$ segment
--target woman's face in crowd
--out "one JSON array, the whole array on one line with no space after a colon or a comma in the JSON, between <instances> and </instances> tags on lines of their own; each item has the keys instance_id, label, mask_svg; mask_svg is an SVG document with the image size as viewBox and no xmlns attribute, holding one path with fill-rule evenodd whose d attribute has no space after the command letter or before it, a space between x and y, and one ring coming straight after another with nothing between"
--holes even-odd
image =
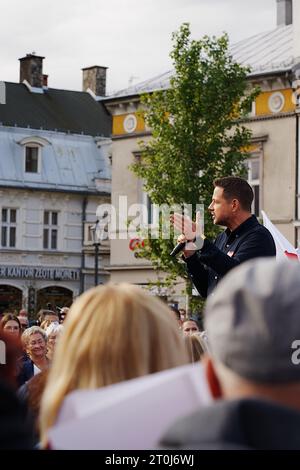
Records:
<instances>
[{"instance_id":1,"label":"woman's face in crowd","mask_svg":"<svg viewBox=\"0 0 300 470\"><path fill-rule=\"evenodd\" d=\"M3 329L5 332L14 336L19 336L20 334L20 328L18 323L14 320L10 320L8 321L7 321L3 328Z\"/></svg>"},{"instance_id":2,"label":"woman's face in crowd","mask_svg":"<svg viewBox=\"0 0 300 470\"><path fill-rule=\"evenodd\" d=\"M57 333L52 333L48 338L47 344L48 350L53 351L54 347L55 347L59 334Z\"/></svg>"},{"instance_id":3,"label":"woman's face in crowd","mask_svg":"<svg viewBox=\"0 0 300 470\"><path fill-rule=\"evenodd\" d=\"M30 336L27 344L26 351L30 358L37 357L45 356L46 354L46 342L42 335L39 333L35 333Z\"/></svg>"}]
</instances>

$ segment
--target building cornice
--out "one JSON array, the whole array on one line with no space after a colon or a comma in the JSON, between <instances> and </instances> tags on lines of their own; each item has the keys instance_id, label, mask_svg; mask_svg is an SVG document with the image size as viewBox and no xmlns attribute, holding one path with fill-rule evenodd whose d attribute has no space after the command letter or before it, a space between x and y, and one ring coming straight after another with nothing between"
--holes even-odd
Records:
<instances>
[{"instance_id":1,"label":"building cornice","mask_svg":"<svg viewBox=\"0 0 300 470\"><path fill-rule=\"evenodd\" d=\"M155 271L154 267L151 264L147 265L131 265L127 264L125 265L112 265L106 268L104 268L108 271L123 271L127 270L131 271L144 270L148 270Z\"/></svg>"},{"instance_id":2,"label":"building cornice","mask_svg":"<svg viewBox=\"0 0 300 470\"><path fill-rule=\"evenodd\" d=\"M85 196L109 196L112 194L109 192L101 192L89 190L81 190L63 189L55 188L39 187L39 188L27 186L9 185L10 184L5 185L0 183L0 190L3 189L7 189L23 191L47 192L56 193L73 194Z\"/></svg>"},{"instance_id":3,"label":"building cornice","mask_svg":"<svg viewBox=\"0 0 300 470\"><path fill-rule=\"evenodd\" d=\"M257 143L266 142L268 139L270 137L266 134L262 134L264 135L258 135L252 136L250 140L252 145L253 144Z\"/></svg>"},{"instance_id":4,"label":"building cornice","mask_svg":"<svg viewBox=\"0 0 300 470\"><path fill-rule=\"evenodd\" d=\"M112 137L112 141L117 140L121 140L133 138L137 138L150 136L153 134L149 131L145 131L147 132L134 133L130 134L120 134Z\"/></svg>"},{"instance_id":5,"label":"building cornice","mask_svg":"<svg viewBox=\"0 0 300 470\"><path fill-rule=\"evenodd\" d=\"M44 256L61 256L68 257L73 256L77 256L81 253L75 252L70 252L54 250L53 251L39 250L26 250L14 248L1 248L0 259L1 261L1 255L4 254L9 254L20 255L24 257L24 258L28 255L38 255L43 257ZM77 270L78 266L76 266Z\"/></svg>"},{"instance_id":6,"label":"building cornice","mask_svg":"<svg viewBox=\"0 0 300 470\"><path fill-rule=\"evenodd\" d=\"M294 117L296 116L296 112L294 110L293 112L281 113L269 115L255 116L244 119L239 121L241 123L245 123L257 121L262 121L278 119L282 119Z\"/></svg>"}]
</instances>

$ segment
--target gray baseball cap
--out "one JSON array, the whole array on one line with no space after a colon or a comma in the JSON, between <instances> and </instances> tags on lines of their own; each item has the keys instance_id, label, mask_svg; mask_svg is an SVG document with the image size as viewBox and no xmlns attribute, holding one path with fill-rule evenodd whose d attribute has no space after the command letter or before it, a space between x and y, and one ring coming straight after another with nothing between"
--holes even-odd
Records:
<instances>
[{"instance_id":1,"label":"gray baseball cap","mask_svg":"<svg viewBox=\"0 0 300 470\"><path fill-rule=\"evenodd\" d=\"M253 382L268 383L283 383L300 381L300 365L294 359L296 347L300 351L300 263L296 261L286 260L280 262L272 258L260 258L244 263L227 274L208 299L205 311L205 326L212 356L237 374Z\"/></svg>"}]
</instances>

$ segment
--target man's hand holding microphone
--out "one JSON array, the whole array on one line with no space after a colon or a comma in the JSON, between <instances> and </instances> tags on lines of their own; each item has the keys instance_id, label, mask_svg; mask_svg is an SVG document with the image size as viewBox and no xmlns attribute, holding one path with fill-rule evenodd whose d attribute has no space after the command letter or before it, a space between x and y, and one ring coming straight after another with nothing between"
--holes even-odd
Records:
<instances>
[{"instance_id":1,"label":"man's hand holding microphone","mask_svg":"<svg viewBox=\"0 0 300 470\"><path fill-rule=\"evenodd\" d=\"M170 220L176 230L181 233L177 240L177 244L170 254L170 256L175 256L182 251L186 259L192 255L203 247L204 240L204 236L201 229L201 212L196 212L196 222L194 222L187 216L177 213L171 214Z\"/></svg>"}]
</instances>

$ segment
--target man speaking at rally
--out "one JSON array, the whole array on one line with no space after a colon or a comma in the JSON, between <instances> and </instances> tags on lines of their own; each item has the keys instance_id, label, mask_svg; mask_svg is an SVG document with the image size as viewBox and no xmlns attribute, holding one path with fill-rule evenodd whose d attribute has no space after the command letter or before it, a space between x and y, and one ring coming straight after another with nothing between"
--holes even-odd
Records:
<instances>
[{"instance_id":1,"label":"man speaking at rally","mask_svg":"<svg viewBox=\"0 0 300 470\"><path fill-rule=\"evenodd\" d=\"M225 231L219 234L214 242L209 241L201 232L200 213L196 215L196 224L186 216L176 213L171 217L171 221L176 229L183 234L179 236L178 241L183 249L183 258L186 263L188 272L195 286L202 297L206 298L212 291L223 276L229 271L243 262L253 258L272 256L276 256L276 248L272 235L264 226L260 224L255 216L251 214L251 207L253 200L253 190L246 180L239 177L230 176L221 178L215 180L212 201L208 209L215 225L226 227Z\"/></svg>"}]
</instances>

